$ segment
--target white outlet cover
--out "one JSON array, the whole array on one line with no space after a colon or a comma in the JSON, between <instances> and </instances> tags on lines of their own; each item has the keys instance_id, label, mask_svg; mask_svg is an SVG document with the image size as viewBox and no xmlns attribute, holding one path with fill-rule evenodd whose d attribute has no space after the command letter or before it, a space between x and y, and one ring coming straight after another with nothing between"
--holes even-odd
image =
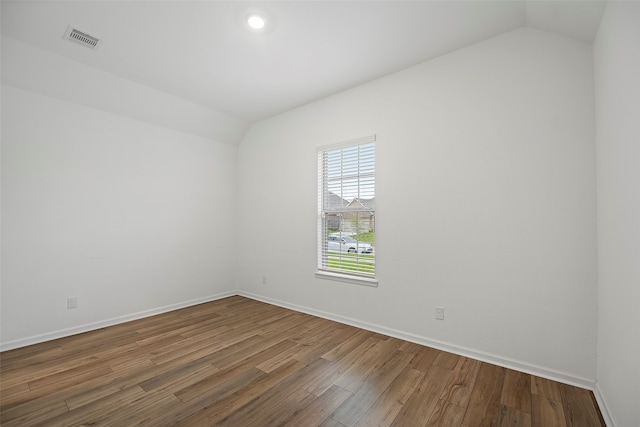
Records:
<instances>
[{"instance_id":1,"label":"white outlet cover","mask_svg":"<svg viewBox=\"0 0 640 427\"><path fill-rule=\"evenodd\" d=\"M67 308L70 309L77 308L77 303L78 305L77 298L78 297L69 297L67 300Z\"/></svg>"}]
</instances>

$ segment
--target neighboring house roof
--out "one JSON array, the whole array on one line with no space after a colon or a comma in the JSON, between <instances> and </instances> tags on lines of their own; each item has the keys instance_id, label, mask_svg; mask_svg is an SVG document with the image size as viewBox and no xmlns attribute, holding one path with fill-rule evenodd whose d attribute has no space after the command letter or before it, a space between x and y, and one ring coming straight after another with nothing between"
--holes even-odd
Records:
<instances>
[{"instance_id":1,"label":"neighboring house roof","mask_svg":"<svg viewBox=\"0 0 640 427\"><path fill-rule=\"evenodd\" d=\"M328 210L331 210L342 209L348 206L349 202L341 197L329 191L328 195L327 204L326 206Z\"/></svg>"},{"instance_id":2,"label":"neighboring house roof","mask_svg":"<svg viewBox=\"0 0 640 427\"><path fill-rule=\"evenodd\" d=\"M365 210L369 209L370 210L375 210L375 198L367 199L360 198L356 198L346 206L348 208L360 210Z\"/></svg>"},{"instance_id":3,"label":"neighboring house roof","mask_svg":"<svg viewBox=\"0 0 640 427\"><path fill-rule=\"evenodd\" d=\"M375 210L375 198L368 199L360 198L355 198L350 202L335 194L336 193L329 192L326 206L328 210L348 209L359 210Z\"/></svg>"}]
</instances>

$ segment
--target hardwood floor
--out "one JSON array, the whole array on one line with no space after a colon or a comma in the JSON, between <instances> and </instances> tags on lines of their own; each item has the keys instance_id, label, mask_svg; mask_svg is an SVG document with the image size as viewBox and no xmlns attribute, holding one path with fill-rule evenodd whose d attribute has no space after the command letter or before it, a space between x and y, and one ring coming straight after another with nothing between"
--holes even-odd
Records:
<instances>
[{"instance_id":1,"label":"hardwood floor","mask_svg":"<svg viewBox=\"0 0 640 427\"><path fill-rule=\"evenodd\" d=\"M320 426L329 427L360 426L604 426L592 392L323 319L236 296L83 334L1 353L0 420L3 426L128 426L139 425L162 426Z\"/></svg>"}]
</instances>

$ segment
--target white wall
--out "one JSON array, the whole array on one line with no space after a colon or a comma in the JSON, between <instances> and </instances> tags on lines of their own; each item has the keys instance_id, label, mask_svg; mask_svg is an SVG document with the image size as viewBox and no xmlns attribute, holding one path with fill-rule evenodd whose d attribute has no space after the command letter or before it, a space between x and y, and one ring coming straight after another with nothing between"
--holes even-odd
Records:
<instances>
[{"instance_id":1,"label":"white wall","mask_svg":"<svg viewBox=\"0 0 640 427\"><path fill-rule=\"evenodd\" d=\"M235 288L235 220L237 147L184 132L109 113L11 86L2 85L2 264L1 345L6 349L173 308L233 292ZM68 296L78 297L79 307L68 311L66 305Z\"/></svg>"},{"instance_id":2,"label":"white wall","mask_svg":"<svg viewBox=\"0 0 640 427\"><path fill-rule=\"evenodd\" d=\"M596 126L598 186L598 220L599 276L598 299L599 303L597 376L599 392L617 426L640 426L640 308L640 53L640 3L608 2L594 46L596 113Z\"/></svg>"},{"instance_id":3,"label":"white wall","mask_svg":"<svg viewBox=\"0 0 640 427\"><path fill-rule=\"evenodd\" d=\"M247 294L375 328L497 362L583 385L594 384L596 367L596 228L594 116L591 46L573 40L530 29L520 29L253 125L239 147L239 288ZM376 288L316 279L316 147L376 133L377 137L377 266L380 285ZM446 321L434 321L435 305L445 306Z\"/></svg>"}]
</instances>

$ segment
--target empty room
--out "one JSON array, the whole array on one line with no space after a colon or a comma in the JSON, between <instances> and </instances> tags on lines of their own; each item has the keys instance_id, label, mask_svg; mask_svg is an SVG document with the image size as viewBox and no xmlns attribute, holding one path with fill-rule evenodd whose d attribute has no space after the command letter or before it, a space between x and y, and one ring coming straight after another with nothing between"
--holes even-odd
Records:
<instances>
[{"instance_id":1,"label":"empty room","mask_svg":"<svg viewBox=\"0 0 640 427\"><path fill-rule=\"evenodd\" d=\"M640 2L628 1L1 1L1 204L0 423L4 426L409 426L640 426L640 15Z\"/></svg>"}]
</instances>

